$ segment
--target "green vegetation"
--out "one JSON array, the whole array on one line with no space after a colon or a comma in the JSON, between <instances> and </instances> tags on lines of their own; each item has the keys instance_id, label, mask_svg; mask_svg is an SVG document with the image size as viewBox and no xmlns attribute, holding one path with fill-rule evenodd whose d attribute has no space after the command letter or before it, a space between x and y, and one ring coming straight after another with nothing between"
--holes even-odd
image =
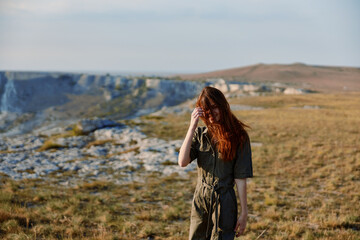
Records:
<instances>
[{"instance_id":1,"label":"green vegetation","mask_svg":"<svg viewBox=\"0 0 360 240\"><path fill-rule=\"evenodd\" d=\"M235 111L237 116L253 128L249 131L252 142L262 143L262 146L253 146L253 156L254 178L248 180L248 202L249 214L246 234L240 238L247 240L264 239L322 239L333 240L343 239L354 240L360 238L360 216L359 211L360 193L360 148L360 93L349 94L313 94L297 96L266 96L231 99L231 103L265 107L264 110ZM187 177L181 177L176 174L166 177L154 173L145 175L142 183L136 182L120 185L101 181L80 183L73 187L67 187L41 180L31 180L15 181L3 177L0 186L0 238L9 239L176 239L187 239L192 196L196 182L196 172L190 172ZM162 118L145 118L142 129L151 136L167 139L180 139L184 137L189 123L190 115L181 116L169 115ZM304 105L311 106L319 106L319 109L304 109Z\"/></svg>"}]
</instances>

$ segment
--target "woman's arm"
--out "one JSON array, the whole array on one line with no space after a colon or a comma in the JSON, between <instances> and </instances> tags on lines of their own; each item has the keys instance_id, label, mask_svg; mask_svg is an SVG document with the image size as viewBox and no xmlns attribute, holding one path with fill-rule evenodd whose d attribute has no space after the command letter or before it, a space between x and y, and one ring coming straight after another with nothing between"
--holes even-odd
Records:
<instances>
[{"instance_id":1,"label":"woman's arm","mask_svg":"<svg viewBox=\"0 0 360 240\"><path fill-rule=\"evenodd\" d=\"M192 113L190 125L188 130L184 141L180 149L179 153L178 162L179 166L184 167L186 167L190 162L190 150L192 142L192 139L199 120L199 117L202 116L203 112L201 108L195 108Z\"/></svg>"},{"instance_id":2,"label":"woman's arm","mask_svg":"<svg viewBox=\"0 0 360 240\"><path fill-rule=\"evenodd\" d=\"M247 197L246 182L246 178L241 178L243 179L235 179L235 182L236 184L239 197L241 206L241 213L236 224L235 230L237 238L238 237L244 233L247 221L248 210L247 207Z\"/></svg>"}]
</instances>

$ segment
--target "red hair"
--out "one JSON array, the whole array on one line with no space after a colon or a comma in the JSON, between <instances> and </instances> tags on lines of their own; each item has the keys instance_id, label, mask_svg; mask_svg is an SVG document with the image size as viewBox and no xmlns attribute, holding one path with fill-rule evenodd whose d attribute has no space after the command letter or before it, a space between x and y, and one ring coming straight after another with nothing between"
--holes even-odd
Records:
<instances>
[{"instance_id":1,"label":"red hair","mask_svg":"<svg viewBox=\"0 0 360 240\"><path fill-rule=\"evenodd\" d=\"M215 88L211 87L205 87L202 91L196 103L196 107L201 107L204 111L205 115L201 118L207 126L211 139L212 143L216 146L218 150L221 154L222 159L225 161L232 161L235 157L237 149L242 146L249 139L247 132L244 128L251 128L242 122L231 112L229 103L227 101L223 93L219 90ZM220 114L220 118L219 122L210 123L209 118L209 113L214 117L213 110L214 106L211 105L214 104L219 110Z\"/></svg>"}]
</instances>

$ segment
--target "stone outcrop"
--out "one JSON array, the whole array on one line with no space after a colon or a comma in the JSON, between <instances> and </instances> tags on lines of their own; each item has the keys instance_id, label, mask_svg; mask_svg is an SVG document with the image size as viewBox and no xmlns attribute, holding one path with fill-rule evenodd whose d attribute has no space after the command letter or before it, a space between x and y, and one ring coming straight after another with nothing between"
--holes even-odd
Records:
<instances>
[{"instance_id":1,"label":"stone outcrop","mask_svg":"<svg viewBox=\"0 0 360 240\"><path fill-rule=\"evenodd\" d=\"M188 81L182 81L163 79L152 79L130 78L118 76L58 73L0 72L0 112L34 112L41 111L50 107L62 105L71 101L70 95L83 95L98 96L102 97L103 101L109 101L116 98L131 95L137 98L141 98L144 103L159 95L163 96L157 104L170 106L184 101L195 96L204 84Z\"/></svg>"},{"instance_id":2,"label":"stone outcrop","mask_svg":"<svg viewBox=\"0 0 360 240\"><path fill-rule=\"evenodd\" d=\"M114 121L107 119L93 118L95 119L85 119L81 120L76 124L74 128L77 133L82 134L88 134L98 129L100 129L108 127L122 126L122 124L120 124Z\"/></svg>"},{"instance_id":3,"label":"stone outcrop","mask_svg":"<svg viewBox=\"0 0 360 240\"><path fill-rule=\"evenodd\" d=\"M28 132L41 126L44 121L53 122L58 119L62 121L69 119L75 120L91 116L107 116L115 119L135 117L151 113L177 105L197 96L202 88L209 85L216 87L225 93L227 97L240 97L244 95L258 95L272 91L287 94L299 94L306 93L306 90L281 87L275 84L253 84L241 82L233 82L222 79L210 79L206 82L183 81L157 78L131 78L119 76L66 73L8 72L0 72L0 131L8 135ZM94 129L84 129L85 133Z\"/></svg>"},{"instance_id":4,"label":"stone outcrop","mask_svg":"<svg viewBox=\"0 0 360 240\"><path fill-rule=\"evenodd\" d=\"M295 95L307 93L306 91L302 89L298 89L289 87L290 88L286 88L283 93L287 95L292 95L296 94Z\"/></svg>"},{"instance_id":5,"label":"stone outcrop","mask_svg":"<svg viewBox=\"0 0 360 240\"><path fill-rule=\"evenodd\" d=\"M132 128L124 125L111 127L99 128L91 132L87 135L78 136L62 137L54 140L54 142L63 146L57 150L51 149L39 152L38 151L46 140L43 136L24 135L11 138L5 138L0 140L0 173L8 176L14 179L31 179L40 178L45 179L49 178L60 177L60 183L67 184L75 183L79 180L90 179L105 179L120 183L131 181L138 175L137 171L141 169L145 170L145 173L154 172L159 172L165 175L171 174L175 172L181 175L196 168L196 164L193 164L186 168L182 168L178 166L177 161L178 155L177 150L182 145L182 140L169 141L153 138L149 138L136 128Z\"/></svg>"},{"instance_id":6,"label":"stone outcrop","mask_svg":"<svg viewBox=\"0 0 360 240\"><path fill-rule=\"evenodd\" d=\"M117 119L134 117L153 112L165 107L173 106L192 98L197 95L205 84L197 82L161 79L130 78L121 76L59 73L13 72L0 72L0 131L9 135L12 128L18 128L11 133L21 133L21 129L25 133L36 128L41 127L42 123L50 118L53 122L58 119L62 121L69 119L77 120L84 117L93 116L109 116ZM23 114L38 116L37 118L30 118L25 121L18 121ZM26 121L26 126L16 126L22 124Z\"/></svg>"}]
</instances>

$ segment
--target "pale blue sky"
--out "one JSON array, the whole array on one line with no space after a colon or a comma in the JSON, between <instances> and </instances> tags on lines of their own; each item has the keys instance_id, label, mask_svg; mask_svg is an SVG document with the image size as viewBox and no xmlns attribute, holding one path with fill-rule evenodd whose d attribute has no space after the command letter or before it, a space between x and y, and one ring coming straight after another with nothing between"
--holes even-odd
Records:
<instances>
[{"instance_id":1,"label":"pale blue sky","mask_svg":"<svg viewBox=\"0 0 360 240\"><path fill-rule=\"evenodd\" d=\"M188 0L177 1L163 0L0 0L0 70L65 71L94 71L117 72L124 71L167 72L202 72L228 68L245 66L260 63L275 63L288 64L296 62L319 65L344 66L360 66L360 1L350 0Z\"/></svg>"}]
</instances>

